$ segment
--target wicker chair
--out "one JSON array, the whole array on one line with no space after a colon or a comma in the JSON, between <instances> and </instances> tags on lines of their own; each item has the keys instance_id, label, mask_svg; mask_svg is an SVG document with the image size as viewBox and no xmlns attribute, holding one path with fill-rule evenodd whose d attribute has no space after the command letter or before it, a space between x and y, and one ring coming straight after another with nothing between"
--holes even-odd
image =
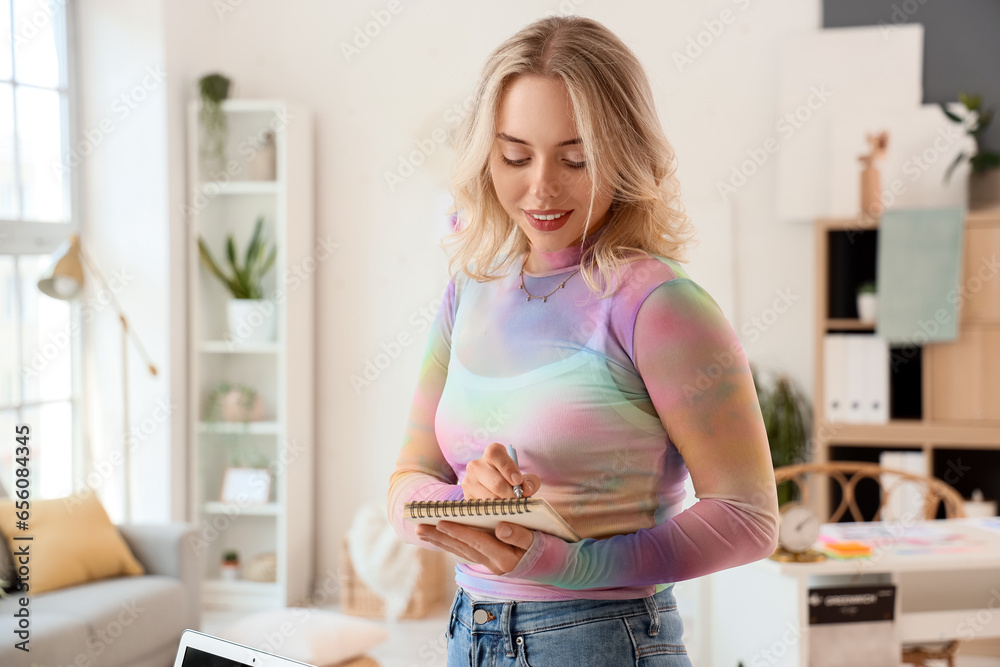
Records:
<instances>
[{"instance_id":1,"label":"wicker chair","mask_svg":"<svg viewBox=\"0 0 1000 667\"><path fill-rule=\"evenodd\" d=\"M810 486L806 481L806 476L812 474L834 480L839 483L841 491L841 502L825 522L838 522L848 510L853 521L865 521L855 499L855 491L859 482L864 479L873 479L880 491L880 500L872 521L881 521L882 508L892 491L905 481L920 482L924 490L923 519L935 519L939 505L943 503L946 519L966 517L963 497L951 486L936 478L885 468L873 463L840 461L840 462L795 464L775 468L775 479L778 484L791 480L799 487L803 504L810 505ZM928 660L946 659L948 667L954 667L959 641L952 641L937 645L903 646L901 662L924 667ZM887 488L883 488L882 477L885 472L900 476Z\"/></svg>"},{"instance_id":2,"label":"wicker chair","mask_svg":"<svg viewBox=\"0 0 1000 667\"><path fill-rule=\"evenodd\" d=\"M802 502L812 506L810 495L810 486L804 478L811 474L827 478L838 482L841 490L841 502L825 521L829 523L838 522L848 510L853 521L879 521L886 500L894 489L904 482L909 481L920 483L924 489L923 519L932 519L936 517L939 504L944 504L946 519L965 517L964 499L953 487L935 478L882 467L875 463L838 461L840 462L795 464L775 468L775 479L778 484L788 481L794 481L800 490ZM857 484L864 479L873 479L881 492L879 504L872 519L864 519L855 498ZM899 476L888 488L882 488L882 476L885 472Z\"/></svg>"}]
</instances>

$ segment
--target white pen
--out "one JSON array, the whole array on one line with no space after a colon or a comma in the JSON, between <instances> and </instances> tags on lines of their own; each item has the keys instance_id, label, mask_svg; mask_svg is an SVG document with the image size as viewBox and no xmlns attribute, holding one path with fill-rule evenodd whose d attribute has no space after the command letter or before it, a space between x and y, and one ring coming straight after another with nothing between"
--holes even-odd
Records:
<instances>
[{"instance_id":1,"label":"white pen","mask_svg":"<svg viewBox=\"0 0 1000 667\"><path fill-rule=\"evenodd\" d=\"M519 466L516 452L513 446L507 443L506 448L509 457L513 460L515 464ZM517 498L523 498L523 490L521 485L515 485L513 489Z\"/></svg>"}]
</instances>

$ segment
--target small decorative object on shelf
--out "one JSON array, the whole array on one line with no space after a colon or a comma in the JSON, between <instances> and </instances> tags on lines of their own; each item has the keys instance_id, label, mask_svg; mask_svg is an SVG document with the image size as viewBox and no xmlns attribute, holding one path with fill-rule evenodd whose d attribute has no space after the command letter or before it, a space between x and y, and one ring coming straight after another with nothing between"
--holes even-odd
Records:
<instances>
[{"instance_id":1,"label":"small decorative object on shelf","mask_svg":"<svg viewBox=\"0 0 1000 667\"><path fill-rule=\"evenodd\" d=\"M223 555L223 559L220 565L220 576L222 580L229 581L236 581L239 577L239 556L237 550L226 550Z\"/></svg>"},{"instance_id":2,"label":"small decorative object on shelf","mask_svg":"<svg viewBox=\"0 0 1000 667\"><path fill-rule=\"evenodd\" d=\"M225 146L228 130L228 123L226 115L221 109L221 104L228 96L231 80L217 72L202 77L199 81L199 86L202 105L199 115L199 119L206 134L206 139L200 156L203 160L214 159L216 163L214 167L221 170L225 168L226 160ZM206 171L214 171L210 168Z\"/></svg>"},{"instance_id":3,"label":"small decorative object on shelf","mask_svg":"<svg viewBox=\"0 0 1000 667\"><path fill-rule=\"evenodd\" d=\"M249 561L245 569L244 577L247 581L264 582L275 582L277 573L277 556L275 552L268 552L259 554Z\"/></svg>"},{"instance_id":4,"label":"small decorative object on shelf","mask_svg":"<svg viewBox=\"0 0 1000 667\"><path fill-rule=\"evenodd\" d=\"M246 423L260 421L264 418L265 406L262 398L255 389L245 384L234 386L227 382L221 382L213 391L206 400L205 417L206 421L241 422Z\"/></svg>"},{"instance_id":5,"label":"small decorative object on shelf","mask_svg":"<svg viewBox=\"0 0 1000 667\"><path fill-rule=\"evenodd\" d=\"M257 181L274 181L276 177L276 154L275 137L273 131L267 131L264 136L262 145L258 148L254 154L250 165L251 179Z\"/></svg>"},{"instance_id":6,"label":"small decorative object on shelf","mask_svg":"<svg viewBox=\"0 0 1000 667\"><path fill-rule=\"evenodd\" d=\"M953 170L967 158L971 166L971 171L968 182L968 210L980 210L1000 207L1000 153L984 149L981 143L984 132L991 122L994 114L992 108L983 110L981 96L959 93L959 100L966 108L965 115L959 116L949 110L943 102L939 105L948 118L964 127L975 143L975 148L973 153L961 152L947 169L945 175L945 182L949 181Z\"/></svg>"},{"instance_id":7,"label":"small decorative object on shelf","mask_svg":"<svg viewBox=\"0 0 1000 667\"><path fill-rule=\"evenodd\" d=\"M965 505L966 515L970 517L980 517L984 518L997 516L997 512L998 504L996 500L986 500L981 489L975 488L972 493L970 498L965 500Z\"/></svg>"},{"instance_id":8,"label":"small decorative object on shelf","mask_svg":"<svg viewBox=\"0 0 1000 667\"><path fill-rule=\"evenodd\" d=\"M271 268L276 258L277 248L261 238L264 216L259 216L241 268L239 264L235 242L232 234L227 235L226 256L234 275L226 276L215 261L208 247L200 236L198 240L200 256L203 263L231 292L234 298L228 302L229 339L233 342L269 342L275 340L277 325L276 304L263 297L263 278Z\"/></svg>"},{"instance_id":9,"label":"small decorative object on shelf","mask_svg":"<svg viewBox=\"0 0 1000 667\"><path fill-rule=\"evenodd\" d=\"M242 506L267 503L270 497L270 474L267 468L242 468L230 467L225 471L220 498L221 502L235 502Z\"/></svg>"},{"instance_id":10,"label":"small decorative object on shelf","mask_svg":"<svg viewBox=\"0 0 1000 667\"><path fill-rule=\"evenodd\" d=\"M867 281L859 286L857 293L857 306L859 318L862 322L871 323L875 322L877 315L877 302L876 284L871 281Z\"/></svg>"},{"instance_id":11,"label":"small decorative object on shelf","mask_svg":"<svg viewBox=\"0 0 1000 667\"><path fill-rule=\"evenodd\" d=\"M861 201L860 214L863 219L879 219L883 211L883 203L881 197L880 173L876 163L884 157L887 149L888 139L888 133L884 131L877 135L869 134L865 135L872 152L858 157L864 167L861 173Z\"/></svg>"}]
</instances>

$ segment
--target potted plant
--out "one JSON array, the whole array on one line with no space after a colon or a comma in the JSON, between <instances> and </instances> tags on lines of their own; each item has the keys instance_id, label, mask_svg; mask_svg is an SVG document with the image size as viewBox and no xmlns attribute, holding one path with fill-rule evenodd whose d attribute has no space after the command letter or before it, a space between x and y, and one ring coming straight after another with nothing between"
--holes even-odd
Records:
<instances>
[{"instance_id":1,"label":"potted plant","mask_svg":"<svg viewBox=\"0 0 1000 667\"><path fill-rule=\"evenodd\" d=\"M877 316L877 295L875 282L871 281L866 281L859 286L856 295L859 318L862 322L866 322L870 323L875 321Z\"/></svg>"},{"instance_id":2,"label":"potted plant","mask_svg":"<svg viewBox=\"0 0 1000 667\"><path fill-rule=\"evenodd\" d=\"M270 460L260 452L254 441L246 436L250 423L264 420L265 406L264 401L255 389L245 384L236 385L223 381L218 384L205 400L204 407L205 422L212 423L221 421L229 423L242 423L246 429L242 432L228 429L219 432L218 437L225 443L227 452L227 468L246 468L267 470L269 476L268 485L269 489L274 483L274 475ZM228 500L219 494L222 501Z\"/></svg>"},{"instance_id":3,"label":"potted plant","mask_svg":"<svg viewBox=\"0 0 1000 667\"><path fill-rule=\"evenodd\" d=\"M205 412L207 421L239 422L252 422L262 420L264 416L265 406L262 398L254 388L242 383L236 386L224 381L218 384L206 401L206 408Z\"/></svg>"},{"instance_id":4,"label":"potted plant","mask_svg":"<svg viewBox=\"0 0 1000 667\"><path fill-rule=\"evenodd\" d=\"M201 261L231 291L233 298L227 303L227 309L230 339L248 342L267 342L275 339L277 321L275 304L263 298L263 278L275 262L277 246L269 246L261 237L264 219L261 215L257 220L254 231L243 261L243 267L239 266L236 245L232 234L228 235L226 249L227 260L233 272L232 276L224 275L201 236L198 241Z\"/></svg>"},{"instance_id":5,"label":"potted plant","mask_svg":"<svg viewBox=\"0 0 1000 667\"><path fill-rule=\"evenodd\" d=\"M940 106L947 118L963 125L968 133L974 139L975 149L970 155L963 150L948 168L945 174L945 183L949 180L953 170L967 157L971 166L968 184L968 209L973 210L1000 206L1000 154L983 148L981 144L983 133L992 121L993 115L992 108L983 110L981 95L970 95L961 92L958 99L967 108L963 118L949 111L943 102Z\"/></svg>"},{"instance_id":6,"label":"potted plant","mask_svg":"<svg viewBox=\"0 0 1000 667\"><path fill-rule=\"evenodd\" d=\"M227 77L218 73L213 73L202 77L199 81L200 98L202 103L199 113L199 120L205 131L206 141L200 156L203 160L207 158L214 158L218 163L220 169L224 169L226 160L225 151L225 146L228 129L227 117L221 106L222 102L227 99L231 82Z\"/></svg>"},{"instance_id":7,"label":"potted plant","mask_svg":"<svg viewBox=\"0 0 1000 667\"><path fill-rule=\"evenodd\" d=\"M226 581L234 581L238 579L239 571L239 556L237 550L226 550L223 555L223 559L220 565L221 569L221 578Z\"/></svg>"},{"instance_id":8,"label":"potted plant","mask_svg":"<svg viewBox=\"0 0 1000 667\"><path fill-rule=\"evenodd\" d=\"M764 381L753 363L750 367L768 439L773 466L778 467L808 460L809 441L811 429L811 405L792 379L784 375L778 375L768 382ZM798 498L798 492L796 484L784 483L777 488L779 505Z\"/></svg>"}]
</instances>

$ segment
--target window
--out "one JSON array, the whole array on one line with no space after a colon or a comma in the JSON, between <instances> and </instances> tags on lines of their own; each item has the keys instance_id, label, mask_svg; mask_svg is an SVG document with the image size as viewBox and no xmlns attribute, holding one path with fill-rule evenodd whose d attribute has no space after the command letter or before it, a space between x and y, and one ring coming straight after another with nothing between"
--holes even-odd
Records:
<instances>
[{"instance_id":1,"label":"window","mask_svg":"<svg viewBox=\"0 0 1000 667\"><path fill-rule=\"evenodd\" d=\"M68 158L75 130L72 119L69 23L73 2L44 0L0 0L0 482L10 490L12 480L15 424L29 424L32 428L30 468L33 498L56 497L71 493L80 464L80 306L47 297L37 289L38 278L48 265L51 255L78 227L73 214L75 173Z\"/></svg>"}]
</instances>

